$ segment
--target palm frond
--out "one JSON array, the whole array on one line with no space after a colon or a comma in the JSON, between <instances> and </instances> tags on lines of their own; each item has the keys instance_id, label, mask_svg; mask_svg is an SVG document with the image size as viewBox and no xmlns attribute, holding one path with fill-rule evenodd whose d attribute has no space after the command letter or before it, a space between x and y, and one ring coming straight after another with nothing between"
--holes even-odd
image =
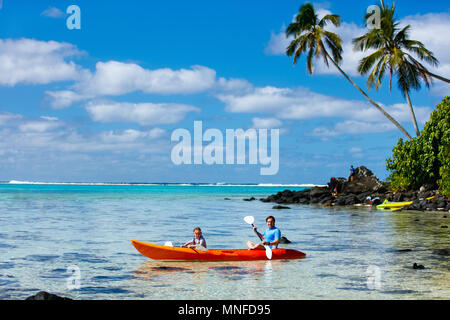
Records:
<instances>
[{"instance_id":1,"label":"palm frond","mask_svg":"<svg viewBox=\"0 0 450 320\"><path fill-rule=\"evenodd\" d=\"M333 24L334 26L339 27L341 23L341 19L339 15L331 14L327 14L329 15L325 15L319 22L318 25L321 27L326 27L329 22Z\"/></svg>"},{"instance_id":2,"label":"palm frond","mask_svg":"<svg viewBox=\"0 0 450 320\"><path fill-rule=\"evenodd\" d=\"M368 73L370 69L374 66L375 63L383 57L384 53L383 49L379 49L368 56L363 58L360 62L358 66L358 71L360 74L364 74Z\"/></svg>"}]
</instances>

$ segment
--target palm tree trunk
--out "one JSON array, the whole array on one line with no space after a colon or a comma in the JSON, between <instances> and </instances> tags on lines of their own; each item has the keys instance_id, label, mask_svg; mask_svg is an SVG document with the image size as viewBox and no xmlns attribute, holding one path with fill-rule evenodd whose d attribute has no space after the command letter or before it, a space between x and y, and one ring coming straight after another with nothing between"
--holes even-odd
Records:
<instances>
[{"instance_id":1,"label":"palm tree trunk","mask_svg":"<svg viewBox=\"0 0 450 320\"><path fill-rule=\"evenodd\" d=\"M325 53L335 66L342 74L359 92L373 105L386 117L406 136L410 141L412 138L404 128L391 116L380 106L373 100L355 83L339 66L334 60L328 53L325 49Z\"/></svg>"},{"instance_id":2,"label":"palm tree trunk","mask_svg":"<svg viewBox=\"0 0 450 320\"><path fill-rule=\"evenodd\" d=\"M413 108L410 98L408 89L405 86L404 89L405 96L407 100L409 107L410 111L417 137L421 136L420 135L420 132L418 128L417 122Z\"/></svg>"},{"instance_id":3,"label":"palm tree trunk","mask_svg":"<svg viewBox=\"0 0 450 320\"><path fill-rule=\"evenodd\" d=\"M450 80L441 76L434 74L428 71L426 71L427 74L437 79L445 82L450 83Z\"/></svg>"}]
</instances>

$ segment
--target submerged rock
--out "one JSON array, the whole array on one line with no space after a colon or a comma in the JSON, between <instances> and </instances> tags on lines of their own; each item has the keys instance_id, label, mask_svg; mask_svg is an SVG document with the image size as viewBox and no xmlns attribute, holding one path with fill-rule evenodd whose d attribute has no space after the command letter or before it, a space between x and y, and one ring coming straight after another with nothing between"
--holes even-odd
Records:
<instances>
[{"instance_id":1,"label":"submerged rock","mask_svg":"<svg viewBox=\"0 0 450 320\"><path fill-rule=\"evenodd\" d=\"M443 249L438 249L433 251L433 254L443 255L447 256L450 255L450 248L447 248Z\"/></svg>"},{"instance_id":2,"label":"submerged rock","mask_svg":"<svg viewBox=\"0 0 450 320\"><path fill-rule=\"evenodd\" d=\"M282 210L291 209L291 208L287 206L277 205L275 207L274 205L272 209Z\"/></svg>"}]
</instances>

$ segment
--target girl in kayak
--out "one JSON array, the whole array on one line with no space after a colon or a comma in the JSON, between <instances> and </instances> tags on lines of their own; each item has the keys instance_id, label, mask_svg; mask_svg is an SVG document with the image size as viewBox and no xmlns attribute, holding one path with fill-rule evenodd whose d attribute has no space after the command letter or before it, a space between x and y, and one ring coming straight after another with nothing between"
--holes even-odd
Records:
<instances>
[{"instance_id":1,"label":"girl in kayak","mask_svg":"<svg viewBox=\"0 0 450 320\"><path fill-rule=\"evenodd\" d=\"M200 227L197 227L193 230L194 236L193 240L192 240L188 242L182 246L180 247L189 248L195 248L198 246L204 247L205 248L207 247L205 238L202 236L202 232Z\"/></svg>"},{"instance_id":2,"label":"girl in kayak","mask_svg":"<svg viewBox=\"0 0 450 320\"><path fill-rule=\"evenodd\" d=\"M268 228L262 235L258 232L256 227L253 228L255 233L264 240L260 243L256 244L250 241L247 242L247 245L250 250L259 249L264 250L266 245L271 247L271 249L276 249L280 241L281 237L281 231L275 227L275 219L272 215L266 218L266 223Z\"/></svg>"}]
</instances>

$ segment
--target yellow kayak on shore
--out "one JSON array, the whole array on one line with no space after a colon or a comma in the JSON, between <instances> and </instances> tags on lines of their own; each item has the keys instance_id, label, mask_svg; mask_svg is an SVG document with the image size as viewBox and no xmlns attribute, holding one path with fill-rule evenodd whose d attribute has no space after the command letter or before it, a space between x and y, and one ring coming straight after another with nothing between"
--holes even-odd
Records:
<instances>
[{"instance_id":1,"label":"yellow kayak on shore","mask_svg":"<svg viewBox=\"0 0 450 320\"><path fill-rule=\"evenodd\" d=\"M389 210L394 211L399 210L406 206L410 205L414 202L413 201L407 202L390 202L386 199L384 202L376 207L379 210Z\"/></svg>"}]
</instances>

